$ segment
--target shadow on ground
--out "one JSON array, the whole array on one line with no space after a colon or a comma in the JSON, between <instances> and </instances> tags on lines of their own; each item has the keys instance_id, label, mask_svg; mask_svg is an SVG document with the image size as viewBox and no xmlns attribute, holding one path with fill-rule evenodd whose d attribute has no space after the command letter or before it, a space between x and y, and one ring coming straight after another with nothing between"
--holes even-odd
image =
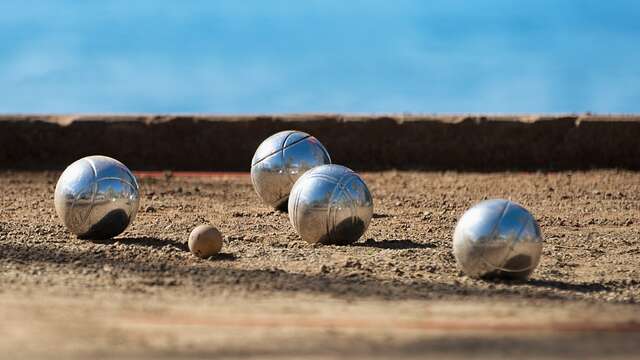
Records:
<instances>
[{"instance_id":1,"label":"shadow on ground","mask_svg":"<svg viewBox=\"0 0 640 360\"><path fill-rule=\"evenodd\" d=\"M114 238L103 240L90 240L93 244L110 245L117 243L128 245L143 246L152 248L159 249L169 246L175 247L181 250L189 251L187 244L178 241L167 239L163 239L152 237L130 237Z\"/></svg>"},{"instance_id":2,"label":"shadow on ground","mask_svg":"<svg viewBox=\"0 0 640 360\"><path fill-rule=\"evenodd\" d=\"M214 261L235 261L237 258L235 254L231 253L218 253L208 258L209 260Z\"/></svg>"},{"instance_id":3,"label":"shadow on ground","mask_svg":"<svg viewBox=\"0 0 640 360\"><path fill-rule=\"evenodd\" d=\"M313 274L289 273L279 269L240 269L220 266L215 260L235 260L234 254L223 254L204 263L194 257L193 264L186 260L173 257L144 257L138 253L124 252L97 252L93 249L79 250L58 249L54 250L45 246L27 246L19 244L0 244L0 263L13 263L24 265L48 262L83 271L100 271L107 264L122 280L131 277L131 282L141 278L147 279L172 277L180 283L185 280L202 291L219 290L221 286L239 290L319 293L349 299L372 297L386 299L425 299L480 298L484 300L488 298L515 299L519 298L557 300L586 300L580 293L600 291L594 284L567 284L556 281L533 280L529 282L511 282L515 285L533 285L527 286L489 287L471 284L433 282L426 280L395 279L381 280L366 275L342 276L321 273ZM175 246L175 241L150 238L124 238L111 241L153 247ZM552 290L558 288L568 289L569 293L559 293Z\"/></svg>"},{"instance_id":4,"label":"shadow on ground","mask_svg":"<svg viewBox=\"0 0 640 360\"><path fill-rule=\"evenodd\" d=\"M593 282L591 283L570 283L559 280L550 280L536 279L532 279L525 283L531 286L537 287L571 291L573 292L586 293L609 291L610 289L606 286L600 283Z\"/></svg>"},{"instance_id":5,"label":"shadow on ground","mask_svg":"<svg viewBox=\"0 0 640 360\"><path fill-rule=\"evenodd\" d=\"M354 243L353 246L370 247L374 248L389 249L415 249L434 248L435 245L428 243L418 243L411 240L406 239L396 240L384 240L376 241L368 238L365 242Z\"/></svg>"}]
</instances>

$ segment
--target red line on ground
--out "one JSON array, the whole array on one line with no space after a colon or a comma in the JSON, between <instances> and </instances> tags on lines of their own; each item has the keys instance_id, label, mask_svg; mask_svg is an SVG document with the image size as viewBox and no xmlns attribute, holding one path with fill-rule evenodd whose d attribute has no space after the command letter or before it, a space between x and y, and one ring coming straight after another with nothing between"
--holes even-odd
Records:
<instances>
[{"instance_id":1,"label":"red line on ground","mask_svg":"<svg viewBox=\"0 0 640 360\"><path fill-rule=\"evenodd\" d=\"M139 178L159 178L182 177L211 177L215 178L222 177L246 177L250 175L248 172L217 172L195 171L134 171L135 176Z\"/></svg>"}]
</instances>

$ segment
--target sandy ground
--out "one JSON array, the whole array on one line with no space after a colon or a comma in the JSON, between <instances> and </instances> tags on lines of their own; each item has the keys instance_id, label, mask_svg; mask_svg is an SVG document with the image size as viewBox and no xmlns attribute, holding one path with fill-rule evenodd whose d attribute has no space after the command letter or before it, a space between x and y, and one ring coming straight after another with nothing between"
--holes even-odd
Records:
<instances>
[{"instance_id":1,"label":"sandy ground","mask_svg":"<svg viewBox=\"0 0 640 360\"><path fill-rule=\"evenodd\" d=\"M364 238L352 246L310 246L298 239L285 214L273 211L259 203L247 175L183 178L142 178L141 183L142 202L138 218L124 234L114 240L94 242L75 239L57 220L52 199L58 173L0 173L0 352L4 358L210 358L215 355L228 358L425 358L637 358L640 347L640 173L619 171L540 173L426 173L390 172L364 174L375 200L375 216ZM531 209L546 236L542 262L528 282L492 282L469 279L457 270L451 250L451 235L456 221L465 209L484 198L507 197ZM216 225L226 237L222 255L202 261L188 253L186 243L190 230L201 222Z\"/></svg>"}]
</instances>

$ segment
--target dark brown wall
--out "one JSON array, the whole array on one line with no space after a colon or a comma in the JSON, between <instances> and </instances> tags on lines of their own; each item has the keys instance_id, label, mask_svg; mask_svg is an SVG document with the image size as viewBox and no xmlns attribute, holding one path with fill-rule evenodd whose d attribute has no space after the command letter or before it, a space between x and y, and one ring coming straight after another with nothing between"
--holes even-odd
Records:
<instances>
[{"instance_id":1,"label":"dark brown wall","mask_svg":"<svg viewBox=\"0 0 640 360\"><path fill-rule=\"evenodd\" d=\"M0 169L61 169L82 156L100 154L111 156L138 170L163 170L248 171L252 155L261 141L278 130L295 129L307 132L318 138L328 149L334 162L359 170L401 169L474 170L482 171L511 170L614 168L640 169L640 116L351 116L329 115L242 116L68 116L0 115Z\"/></svg>"}]
</instances>

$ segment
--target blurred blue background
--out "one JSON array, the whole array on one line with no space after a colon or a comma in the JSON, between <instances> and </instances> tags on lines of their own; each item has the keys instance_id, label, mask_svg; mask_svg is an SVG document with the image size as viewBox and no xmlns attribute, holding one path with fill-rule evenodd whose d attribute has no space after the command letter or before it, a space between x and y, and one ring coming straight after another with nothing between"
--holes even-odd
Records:
<instances>
[{"instance_id":1,"label":"blurred blue background","mask_svg":"<svg viewBox=\"0 0 640 360\"><path fill-rule=\"evenodd\" d=\"M367 113L456 113L479 112L502 113L577 112L620 113L640 112L640 2L632 0L428 1L309 1L232 1L4 1L0 3L0 112L108 113L261 113L334 112Z\"/></svg>"}]
</instances>

